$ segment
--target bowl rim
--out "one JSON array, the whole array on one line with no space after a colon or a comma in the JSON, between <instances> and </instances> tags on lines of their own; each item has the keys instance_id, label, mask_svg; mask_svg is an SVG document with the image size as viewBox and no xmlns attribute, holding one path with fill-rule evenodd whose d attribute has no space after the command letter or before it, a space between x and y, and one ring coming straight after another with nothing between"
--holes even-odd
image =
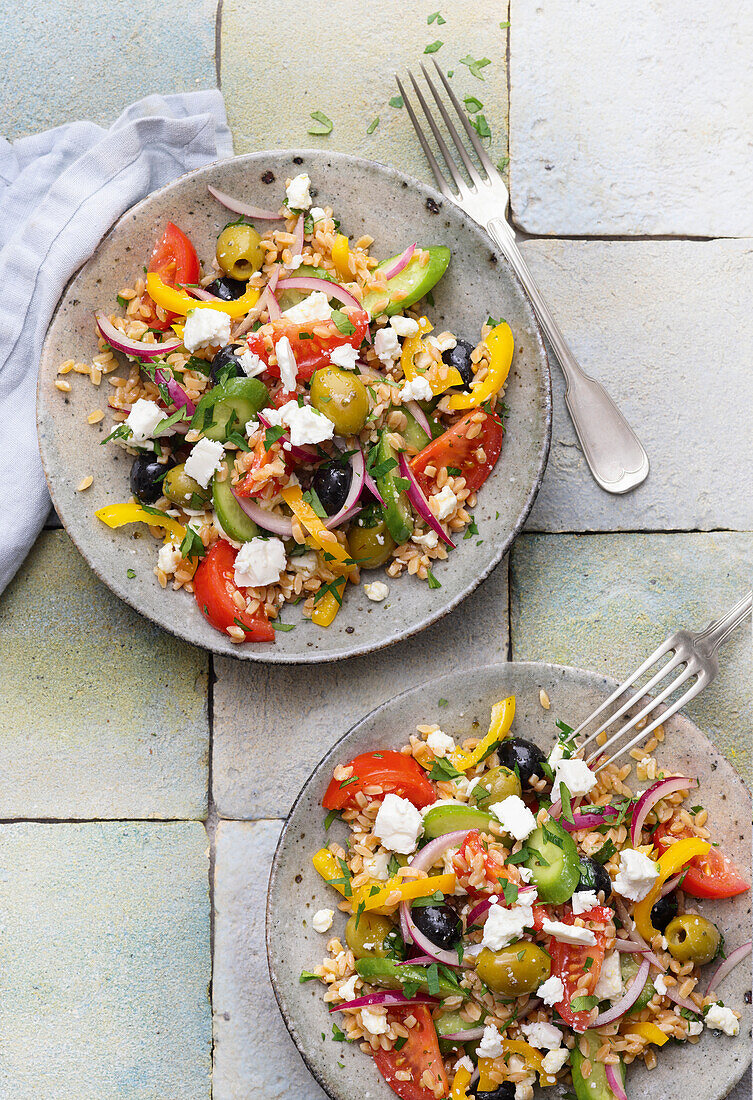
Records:
<instances>
[{"instance_id":1,"label":"bowl rim","mask_svg":"<svg viewBox=\"0 0 753 1100\"><path fill-rule=\"evenodd\" d=\"M152 192L124 211L100 240L90 256L72 275L66 284L52 314L40 356L40 368L45 355L50 331L73 282L102 246L118 231L122 224L159 196L178 188L187 181L229 163L256 163L270 158L325 157L387 176L394 183L405 184L441 206L452 217L457 217L485 247L495 255L498 268L515 286L529 315L529 326L543 374L543 433L535 475L517 518L493 556L449 602L439 605L436 611L425 615L402 631L394 630L391 635L378 641L324 653L313 647L310 653L285 654L277 637L273 652L259 653L252 644L242 650L237 646L222 648L197 641L175 624L167 623L156 613L142 608L126 586L107 574L86 546L84 537L77 539L69 529L63 513L65 506L49 465L44 442L42 400L42 371L38 370L35 411L38 446L49 493L58 518L69 537L97 577L117 596L142 616L181 640L211 653L243 662L295 665L317 664L367 655L388 648L420 633L458 607L498 566L524 527L540 489L547 466L552 439L553 401L550 362L542 330L529 295L512 266L481 225L433 187L390 165L353 154L312 148L264 149L217 160L185 173Z\"/></svg>"}]
</instances>

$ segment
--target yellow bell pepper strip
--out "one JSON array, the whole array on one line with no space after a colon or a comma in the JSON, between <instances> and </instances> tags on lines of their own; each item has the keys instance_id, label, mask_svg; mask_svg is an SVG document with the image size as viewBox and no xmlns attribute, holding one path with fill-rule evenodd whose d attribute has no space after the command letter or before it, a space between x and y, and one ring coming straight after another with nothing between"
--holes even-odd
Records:
<instances>
[{"instance_id":1,"label":"yellow bell pepper strip","mask_svg":"<svg viewBox=\"0 0 753 1100\"><path fill-rule=\"evenodd\" d=\"M193 309L210 308L227 314L232 318L243 318L257 302L261 293L258 288L249 286L241 297L229 302L220 301L204 302L193 298L184 291L173 288L164 283L156 273L150 271L147 275L147 293L156 304L173 313L185 316Z\"/></svg>"},{"instance_id":2,"label":"yellow bell pepper strip","mask_svg":"<svg viewBox=\"0 0 753 1100\"><path fill-rule=\"evenodd\" d=\"M473 408L482 404L499 390L506 380L511 366L514 349L514 337L507 322L502 322L489 333L484 341L490 353L490 362L487 375L481 382L472 384L470 392L450 396L450 409L454 411Z\"/></svg>"},{"instance_id":3,"label":"yellow bell pepper strip","mask_svg":"<svg viewBox=\"0 0 753 1100\"><path fill-rule=\"evenodd\" d=\"M631 1035L636 1034L660 1047L664 1045L668 1040L669 1036L665 1034L654 1024L650 1022L638 1022L630 1024L626 1030L626 1035Z\"/></svg>"},{"instance_id":4,"label":"yellow bell pepper strip","mask_svg":"<svg viewBox=\"0 0 753 1100\"><path fill-rule=\"evenodd\" d=\"M353 900L354 908L363 903L364 910L382 913L392 912L399 901L405 901L432 895L439 891L446 895L454 893L457 877L452 873L432 876L420 879L404 879L396 877L378 885L378 889L374 890L375 883L367 883L355 891ZM387 898L394 893L399 894L399 899L387 905Z\"/></svg>"},{"instance_id":5,"label":"yellow bell pepper strip","mask_svg":"<svg viewBox=\"0 0 753 1100\"><path fill-rule=\"evenodd\" d=\"M327 529L312 507L303 498L302 491L299 486L288 486L282 490L281 494L283 499L299 521L306 529L319 550L330 556L332 560L346 572L353 572L355 565L347 551L331 534Z\"/></svg>"},{"instance_id":6,"label":"yellow bell pepper strip","mask_svg":"<svg viewBox=\"0 0 753 1100\"><path fill-rule=\"evenodd\" d=\"M337 858L328 849L324 848L315 853L312 859L313 866L324 880L344 897L350 897L353 891L349 892L350 888L345 882L346 876Z\"/></svg>"},{"instance_id":7,"label":"yellow bell pepper strip","mask_svg":"<svg viewBox=\"0 0 753 1100\"><path fill-rule=\"evenodd\" d=\"M451 1093L451 1100L468 1100L468 1094L467 1090L472 1076L470 1071L461 1066L455 1074L452 1082Z\"/></svg>"},{"instance_id":8,"label":"yellow bell pepper strip","mask_svg":"<svg viewBox=\"0 0 753 1100\"><path fill-rule=\"evenodd\" d=\"M424 347L423 337L433 330L433 326L425 316L418 320L419 330L417 334L404 340L401 355L401 365L405 379L412 380L418 377L425 377L429 383L433 393L436 397L450 387L464 385L462 377L456 368L449 368L446 378L439 377L439 364L435 364L424 373L420 375L414 364L415 357Z\"/></svg>"},{"instance_id":9,"label":"yellow bell pepper strip","mask_svg":"<svg viewBox=\"0 0 753 1100\"><path fill-rule=\"evenodd\" d=\"M521 1040L512 1040L502 1037L503 1057L509 1054L517 1054L525 1060L526 1064L538 1073L541 1085L550 1085L555 1083L555 1078L549 1077L543 1069L543 1054L528 1043ZM478 1087L478 1092L494 1092L498 1086L493 1080L490 1073L495 1063L495 1059L479 1058L478 1065L480 1076Z\"/></svg>"},{"instance_id":10,"label":"yellow bell pepper strip","mask_svg":"<svg viewBox=\"0 0 753 1100\"><path fill-rule=\"evenodd\" d=\"M493 746L505 738L511 727L515 712L515 696L510 696L494 705L492 709L489 731L473 751L469 753L462 749L455 749L450 757L451 762L455 768L461 771L465 771L477 765Z\"/></svg>"},{"instance_id":11,"label":"yellow bell pepper strip","mask_svg":"<svg viewBox=\"0 0 753 1100\"><path fill-rule=\"evenodd\" d=\"M332 582L332 585L322 597L315 603L311 618L316 625L327 628L333 621L341 607L344 590L347 583L347 577L341 577Z\"/></svg>"},{"instance_id":12,"label":"yellow bell pepper strip","mask_svg":"<svg viewBox=\"0 0 753 1100\"><path fill-rule=\"evenodd\" d=\"M660 933L651 923L651 910L658 898L665 882L696 856L707 854L712 845L698 837L683 838L671 845L657 862L659 876L648 895L636 905L633 916L637 929L647 942Z\"/></svg>"},{"instance_id":13,"label":"yellow bell pepper strip","mask_svg":"<svg viewBox=\"0 0 753 1100\"><path fill-rule=\"evenodd\" d=\"M182 541L186 534L186 528L175 519L156 510L152 512L135 503L124 503L106 506L96 511L95 516L111 528L117 528L129 523L142 522L154 527L161 528L166 532L166 538Z\"/></svg>"},{"instance_id":14,"label":"yellow bell pepper strip","mask_svg":"<svg viewBox=\"0 0 753 1100\"><path fill-rule=\"evenodd\" d=\"M354 276L350 269L348 262L350 254L348 238L342 234L338 234L332 248L332 259L338 274L343 281L348 282L353 281Z\"/></svg>"}]
</instances>

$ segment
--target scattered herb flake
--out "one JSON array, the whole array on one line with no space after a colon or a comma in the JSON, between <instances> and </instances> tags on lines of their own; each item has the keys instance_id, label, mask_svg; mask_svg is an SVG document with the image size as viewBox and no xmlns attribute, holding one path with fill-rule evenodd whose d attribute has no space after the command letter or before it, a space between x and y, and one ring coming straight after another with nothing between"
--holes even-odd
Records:
<instances>
[{"instance_id":1,"label":"scattered herb flake","mask_svg":"<svg viewBox=\"0 0 753 1100\"><path fill-rule=\"evenodd\" d=\"M485 117L481 112L475 116L471 123L473 127L482 139L491 139L491 130Z\"/></svg>"},{"instance_id":2,"label":"scattered herb flake","mask_svg":"<svg viewBox=\"0 0 753 1100\"><path fill-rule=\"evenodd\" d=\"M303 970L299 977L299 983L303 984L303 983L314 980L319 980L319 976L309 971Z\"/></svg>"},{"instance_id":3,"label":"scattered herb flake","mask_svg":"<svg viewBox=\"0 0 753 1100\"><path fill-rule=\"evenodd\" d=\"M278 620L270 620L270 624L274 630L282 632L287 632L291 631L295 629L295 624L283 623Z\"/></svg>"},{"instance_id":4,"label":"scattered herb flake","mask_svg":"<svg viewBox=\"0 0 753 1100\"><path fill-rule=\"evenodd\" d=\"M479 59L475 59L469 54L465 57L460 59L460 62L468 67L471 74L480 80L484 79L481 70L485 67L491 64L491 59L484 57Z\"/></svg>"},{"instance_id":5,"label":"scattered herb flake","mask_svg":"<svg viewBox=\"0 0 753 1100\"><path fill-rule=\"evenodd\" d=\"M445 757L435 760L428 778L433 782L442 782L451 780L460 777L463 773L459 771Z\"/></svg>"},{"instance_id":6,"label":"scattered herb flake","mask_svg":"<svg viewBox=\"0 0 753 1100\"><path fill-rule=\"evenodd\" d=\"M328 831L333 823L339 816L339 810L330 810L326 816L324 825L325 831Z\"/></svg>"},{"instance_id":7,"label":"scattered herb flake","mask_svg":"<svg viewBox=\"0 0 753 1100\"><path fill-rule=\"evenodd\" d=\"M393 97L389 100L389 105L394 108L398 109L403 108L404 102L402 96L398 95Z\"/></svg>"},{"instance_id":8,"label":"scattered herb flake","mask_svg":"<svg viewBox=\"0 0 753 1100\"><path fill-rule=\"evenodd\" d=\"M130 579L134 579L136 576L136 572L132 569L128 569L126 573L126 576Z\"/></svg>"},{"instance_id":9,"label":"scattered herb flake","mask_svg":"<svg viewBox=\"0 0 753 1100\"><path fill-rule=\"evenodd\" d=\"M466 109L469 114L475 114L483 109L483 103L474 96L465 96L464 101Z\"/></svg>"},{"instance_id":10,"label":"scattered herb flake","mask_svg":"<svg viewBox=\"0 0 753 1100\"><path fill-rule=\"evenodd\" d=\"M438 25L443 25L447 22L442 16L439 11L430 14L427 18L427 24L431 25L432 23L436 23Z\"/></svg>"},{"instance_id":11,"label":"scattered herb flake","mask_svg":"<svg viewBox=\"0 0 753 1100\"><path fill-rule=\"evenodd\" d=\"M333 128L333 122L322 112L317 110L311 113L310 117L312 121L308 128L308 133L314 135L321 136L325 136L331 133Z\"/></svg>"},{"instance_id":12,"label":"scattered herb flake","mask_svg":"<svg viewBox=\"0 0 753 1100\"><path fill-rule=\"evenodd\" d=\"M431 54L435 53L443 46L443 42L441 40L437 40L425 47L424 54Z\"/></svg>"},{"instance_id":13,"label":"scattered herb flake","mask_svg":"<svg viewBox=\"0 0 753 1100\"><path fill-rule=\"evenodd\" d=\"M366 133L370 135L375 131L378 126L380 121L379 116L374 118L374 119L367 128Z\"/></svg>"},{"instance_id":14,"label":"scattered herb flake","mask_svg":"<svg viewBox=\"0 0 753 1100\"><path fill-rule=\"evenodd\" d=\"M427 571L427 578L428 584L430 589L437 589L442 587L441 582L437 580L437 579L430 568Z\"/></svg>"},{"instance_id":15,"label":"scattered herb flake","mask_svg":"<svg viewBox=\"0 0 753 1100\"><path fill-rule=\"evenodd\" d=\"M332 313L332 319L339 332L343 335L347 336L352 335L355 331L355 327L345 313L335 309Z\"/></svg>"}]
</instances>

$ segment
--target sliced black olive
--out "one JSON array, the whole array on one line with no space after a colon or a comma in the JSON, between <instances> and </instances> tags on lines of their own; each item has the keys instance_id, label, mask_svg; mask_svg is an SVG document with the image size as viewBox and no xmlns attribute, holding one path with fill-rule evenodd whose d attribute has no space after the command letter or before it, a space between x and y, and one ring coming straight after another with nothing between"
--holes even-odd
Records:
<instances>
[{"instance_id":1,"label":"sliced black olive","mask_svg":"<svg viewBox=\"0 0 753 1100\"><path fill-rule=\"evenodd\" d=\"M223 276L217 279L205 288L209 293L224 301L231 301L239 298L246 292L247 284L242 281Z\"/></svg>"},{"instance_id":2,"label":"sliced black olive","mask_svg":"<svg viewBox=\"0 0 753 1100\"><path fill-rule=\"evenodd\" d=\"M175 460L171 457L166 464L159 462L155 454L140 454L134 460L130 474L130 489L134 496L143 503L152 504L163 495L162 482L169 469L175 466Z\"/></svg>"},{"instance_id":3,"label":"sliced black olive","mask_svg":"<svg viewBox=\"0 0 753 1100\"><path fill-rule=\"evenodd\" d=\"M503 742L497 750L500 763L512 771L517 770L523 788L530 787L531 776L535 774L543 778L541 766L545 760L544 754L533 742L520 738L513 738Z\"/></svg>"},{"instance_id":4,"label":"sliced black olive","mask_svg":"<svg viewBox=\"0 0 753 1100\"><path fill-rule=\"evenodd\" d=\"M583 856L579 859L581 871L579 880L576 890L581 891L592 890L598 892L603 891L606 900L612 894L612 881L607 871L600 863L588 857Z\"/></svg>"},{"instance_id":5,"label":"sliced black olive","mask_svg":"<svg viewBox=\"0 0 753 1100\"><path fill-rule=\"evenodd\" d=\"M350 466L335 462L324 464L317 469L312 480L312 488L316 493L327 515L331 516L338 512L346 500L352 479L352 470Z\"/></svg>"},{"instance_id":6,"label":"sliced black olive","mask_svg":"<svg viewBox=\"0 0 753 1100\"><path fill-rule=\"evenodd\" d=\"M228 344L217 352L211 363L210 377L213 384L226 381L230 378L244 375L237 352L238 344Z\"/></svg>"},{"instance_id":7,"label":"sliced black olive","mask_svg":"<svg viewBox=\"0 0 753 1100\"><path fill-rule=\"evenodd\" d=\"M470 356L475 348L469 342L459 339L455 347L445 350L442 354L442 361L450 367L455 367L462 376L465 390L469 389L474 376L473 367Z\"/></svg>"},{"instance_id":8,"label":"sliced black olive","mask_svg":"<svg viewBox=\"0 0 753 1100\"><path fill-rule=\"evenodd\" d=\"M433 944L443 949L452 949L460 940L462 933L462 924L456 912L448 906L444 905L434 906L414 906L411 910L412 919L418 928Z\"/></svg>"},{"instance_id":9,"label":"sliced black olive","mask_svg":"<svg viewBox=\"0 0 753 1100\"><path fill-rule=\"evenodd\" d=\"M478 1082L469 1087L469 1093L478 1100L514 1100L515 1094L515 1085L511 1082L507 1081L500 1084L497 1088L492 1091L478 1091Z\"/></svg>"},{"instance_id":10,"label":"sliced black olive","mask_svg":"<svg viewBox=\"0 0 753 1100\"><path fill-rule=\"evenodd\" d=\"M656 929L663 933L665 932L667 925L678 915L678 902L676 894L673 892L661 898L652 907L650 916L651 922Z\"/></svg>"}]
</instances>

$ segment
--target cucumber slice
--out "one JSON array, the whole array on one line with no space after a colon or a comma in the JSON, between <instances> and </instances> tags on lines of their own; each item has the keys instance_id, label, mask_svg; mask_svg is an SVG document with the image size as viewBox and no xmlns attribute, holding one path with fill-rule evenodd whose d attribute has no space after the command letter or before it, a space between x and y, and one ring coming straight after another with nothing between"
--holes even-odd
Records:
<instances>
[{"instance_id":1,"label":"cucumber slice","mask_svg":"<svg viewBox=\"0 0 753 1100\"><path fill-rule=\"evenodd\" d=\"M236 378L230 379L222 385L214 387L203 396L197 405L191 421L191 427L203 432L206 437L215 441L226 442L230 431L240 431L243 435L246 422L254 419L260 410L269 404L269 390L258 378Z\"/></svg>"},{"instance_id":2,"label":"cucumber slice","mask_svg":"<svg viewBox=\"0 0 753 1100\"><path fill-rule=\"evenodd\" d=\"M371 291L363 298L363 306L371 314L376 307L378 315L384 313L389 316L400 312L413 304L428 293L444 274L449 264L451 256L450 248L444 246L433 246L423 250L429 253L429 262L422 266L418 256L414 256L402 271L387 282L387 293L389 300L385 308L382 305L385 295L384 291ZM393 257L380 263L375 270L382 268L393 263L397 257Z\"/></svg>"},{"instance_id":3,"label":"cucumber slice","mask_svg":"<svg viewBox=\"0 0 753 1100\"><path fill-rule=\"evenodd\" d=\"M621 973L625 986L629 985L635 977L639 969L639 965L634 956L629 954L624 954L620 956ZM638 998L628 1011L628 1015L633 1014L643 1009L653 997L656 991L653 982L648 977L641 993Z\"/></svg>"},{"instance_id":4,"label":"cucumber slice","mask_svg":"<svg viewBox=\"0 0 753 1100\"><path fill-rule=\"evenodd\" d=\"M555 820L550 819L544 827L537 828L524 842L531 854L523 864L532 871L532 883L537 887L539 898L544 902L561 905L571 897L577 886L580 876L580 865L576 846L570 835Z\"/></svg>"},{"instance_id":5,"label":"cucumber slice","mask_svg":"<svg viewBox=\"0 0 753 1100\"><path fill-rule=\"evenodd\" d=\"M365 982L382 988L401 989L404 983L416 984L422 992L429 993L429 988L425 967L418 965L398 965L393 961L385 958L365 957L356 960L355 969ZM470 997L469 993L440 975L438 979L439 997L459 995L466 999Z\"/></svg>"},{"instance_id":6,"label":"cucumber slice","mask_svg":"<svg viewBox=\"0 0 753 1100\"><path fill-rule=\"evenodd\" d=\"M403 406L401 410L407 419L407 426L400 432L405 440L408 448L419 452L430 442L430 438L410 411Z\"/></svg>"},{"instance_id":7,"label":"cucumber slice","mask_svg":"<svg viewBox=\"0 0 753 1100\"><path fill-rule=\"evenodd\" d=\"M409 501L406 492L399 489L396 480L398 473L397 456L393 448L387 441L387 432L383 430L378 444L377 469L390 461L394 463L390 469L377 476L377 485L384 502L384 519L389 531L396 543L404 543L410 537L413 530L413 519Z\"/></svg>"},{"instance_id":8,"label":"cucumber slice","mask_svg":"<svg viewBox=\"0 0 753 1100\"><path fill-rule=\"evenodd\" d=\"M583 1035L588 1045L591 1071L588 1077L584 1077L581 1068L586 1058L580 1051L578 1042L571 1053L571 1067L574 1091L578 1100L614 1100L614 1094L606 1078L606 1065L595 1060L595 1055L603 1041L593 1031L586 1031ZM624 1065L621 1060L616 1069L624 1086L625 1070Z\"/></svg>"},{"instance_id":9,"label":"cucumber slice","mask_svg":"<svg viewBox=\"0 0 753 1100\"><path fill-rule=\"evenodd\" d=\"M463 829L478 829L485 832L489 831L490 823L496 820L491 814L477 808L464 804L453 805L442 805L429 809L424 817L424 836L431 838L435 838L445 834Z\"/></svg>"},{"instance_id":10,"label":"cucumber slice","mask_svg":"<svg viewBox=\"0 0 753 1100\"><path fill-rule=\"evenodd\" d=\"M213 506L220 524L225 533L232 539L239 542L249 541L258 536L259 529L255 522L246 514L232 492L229 468L229 464L226 460L225 467L227 474L224 480L219 481L216 474L213 478L212 485Z\"/></svg>"}]
</instances>

